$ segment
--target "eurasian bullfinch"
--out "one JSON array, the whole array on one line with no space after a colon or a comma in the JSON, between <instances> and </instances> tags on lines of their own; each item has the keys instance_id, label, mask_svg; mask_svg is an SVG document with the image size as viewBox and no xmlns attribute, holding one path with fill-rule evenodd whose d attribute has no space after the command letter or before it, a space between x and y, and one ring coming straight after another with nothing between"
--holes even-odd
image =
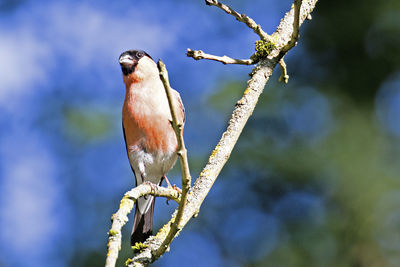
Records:
<instances>
[{"instance_id":1,"label":"eurasian bullfinch","mask_svg":"<svg viewBox=\"0 0 400 267\"><path fill-rule=\"evenodd\" d=\"M177 156L177 139L171 124L171 115L165 90L159 75L157 65L147 53L141 50L130 50L120 54L119 61L122 69L123 79L126 89L126 93L122 111L122 118L123 130L129 162L136 179L136 185L140 185L144 182L150 182L154 184L160 185L163 179L176 162ZM138 199L135 211L134 221L131 239L132 246L137 242L144 242L152 233L154 205L155 201L154 197L149 195ZM178 115L179 122L183 124L185 119L185 115L184 108L179 93L173 89L174 101Z\"/></svg>"}]
</instances>

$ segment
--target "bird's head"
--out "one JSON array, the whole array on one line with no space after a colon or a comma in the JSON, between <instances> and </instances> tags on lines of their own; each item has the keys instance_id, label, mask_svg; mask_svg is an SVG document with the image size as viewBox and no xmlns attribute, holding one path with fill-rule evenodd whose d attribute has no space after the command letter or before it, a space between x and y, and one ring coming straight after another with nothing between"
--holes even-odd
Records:
<instances>
[{"instance_id":1,"label":"bird's head","mask_svg":"<svg viewBox=\"0 0 400 267\"><path fill-rule=\"evenodd\" d=\"M120 55L119 60L124 78L124 81L137 82L147 79L151 78L156 75L158 77L158 69L156 64L153 60L150 55L148 55L145 51L141 50L129 50L124 52Z\"/></svg>"}]
</instances>

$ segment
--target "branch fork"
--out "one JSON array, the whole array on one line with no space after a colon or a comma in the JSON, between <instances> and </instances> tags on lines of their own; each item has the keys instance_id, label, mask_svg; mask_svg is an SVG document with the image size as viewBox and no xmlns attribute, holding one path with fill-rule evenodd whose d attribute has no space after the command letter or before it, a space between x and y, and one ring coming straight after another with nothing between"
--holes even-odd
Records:
<instances>
[{"instance_id":1,"label":"branch fork","mask_svg":"<svg viewBox=\"0 0 400 267\"><path fill-rule=\"evenodd\" d=\"M176 190L172 188L167 188L163 187L153 184L144 183L131 190L126 193L120 203L120 206L117 212L111 216L112 226L108 233L108 249L105 267L114 267L116 263L118 256L119 251L121 248L121 243L122 237L121 230L128 220L128 215L132 210L138 198L148 195L151 195L159 197L165 197L173 200L179 203L181 200L181 194Z\"/></svg>"},{"instance_id":2,"label":"branch fork","mask_svg":"<svg viewBox=\"0 0 400 267\"><path fill-rule=\"evenodd\" d=\"M292 34L290 37L288 42L280 49L279 58L280 56L279 63L281 70L281 75L279 79L280 82L288 83L289 76L287 73L287 68L285 63L283 57L290 49L296 45L299 38L300 15L301 5L303 0L294 0L292 7L292 10L294 10ZM262 29L262 27L249 17L244 14L240 14L233 9L231 7L216 0L205 0L206 5L218 7L230 15L234 16L239 21L244 23L258 35L262 41L264 41L276 50L276 41ZM201 50L194 50L187 48L187 56L196 60L205 59L217 61L226 64L231 64L252 65L258 63L259 59L257 55L260 52L258 51L249 59L235 59L224 55L223 57L205 53ZM261 51L263 52L260 54L269 55L272 51ZM311 16L309 12L306 17L307 19Z\"/></svg>"}]
</instances>

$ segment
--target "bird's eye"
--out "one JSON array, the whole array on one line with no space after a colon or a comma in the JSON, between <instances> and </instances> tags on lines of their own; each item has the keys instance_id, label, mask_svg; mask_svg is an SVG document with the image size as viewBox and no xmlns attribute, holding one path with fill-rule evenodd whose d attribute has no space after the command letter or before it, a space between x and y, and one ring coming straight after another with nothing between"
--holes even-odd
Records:
<instances>
[{"instance_id":1,"label":"bird's eye","mask_svg":"<svg viewBox=\"0 0 400 267\"><path fill-rule=\"evenodd\" d=\"M138 51L136 55L138 59L139 58L141 58L145 55L144 54L142 51Z\"/></svg>"}]
</instances>

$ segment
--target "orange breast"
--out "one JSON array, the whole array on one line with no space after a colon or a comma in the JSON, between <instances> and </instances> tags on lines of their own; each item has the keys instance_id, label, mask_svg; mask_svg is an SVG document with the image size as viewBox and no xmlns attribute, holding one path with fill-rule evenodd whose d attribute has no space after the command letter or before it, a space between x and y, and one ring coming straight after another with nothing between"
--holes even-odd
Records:
<instances>
[{"instance_id":1,"label":"orange breast","mask_svg":"<svg viewBox=\"0 0 400 267\"><path fill-rule=\"evenodd\" d=\"M172 152L171 150L175 151L177 147L177 143L175 134L168 120L168 117L157 114L153 114L150 109L142 108L139 111L139 105L135 105L134 99L125 101L123 109L123 123L125 132L127 147L138 146L150 153L163 152Z\"/></svg>"}]
</instances>

